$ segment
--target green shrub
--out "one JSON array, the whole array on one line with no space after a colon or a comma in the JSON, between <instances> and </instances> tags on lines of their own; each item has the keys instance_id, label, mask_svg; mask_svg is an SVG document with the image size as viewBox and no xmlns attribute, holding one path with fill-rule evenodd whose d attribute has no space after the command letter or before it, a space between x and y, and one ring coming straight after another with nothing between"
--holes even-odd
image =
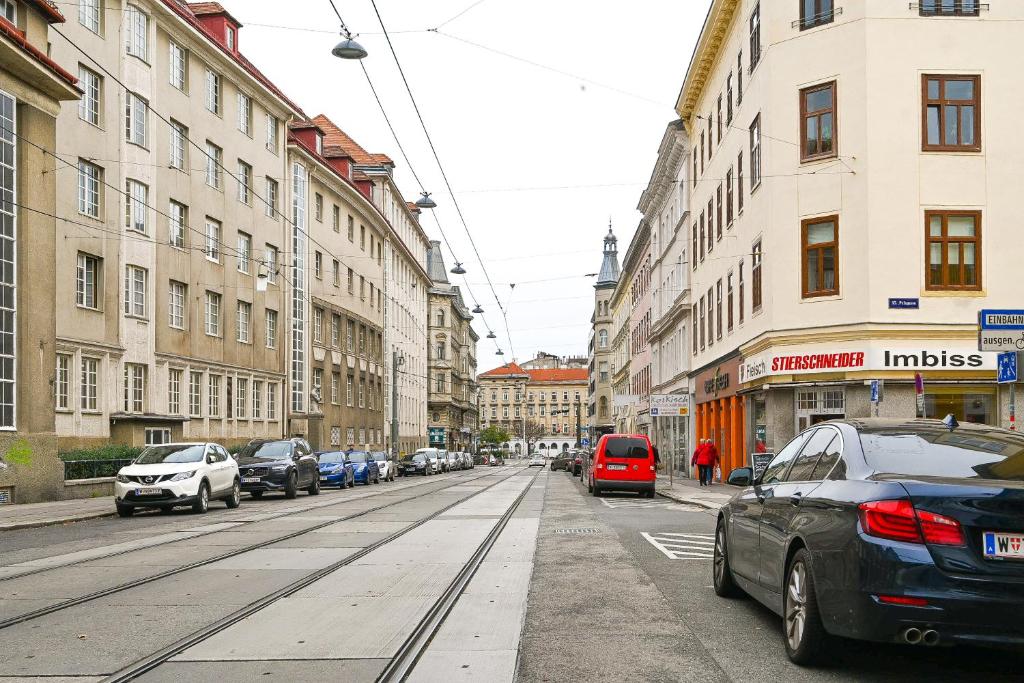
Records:
<instances>
[{"instance_id":1,"label":"green shrub","mask_svg":"<svg viewBox=\"0 0 1024 683\"><path fill-rule=\"evenodd\" d=\"M119 444L110 444L100 447L88 449L79 449L58 453L59 457L64 461L99 460L126 460L135 458L142 452L142 448Z\"/></svg>"}]
</instances>

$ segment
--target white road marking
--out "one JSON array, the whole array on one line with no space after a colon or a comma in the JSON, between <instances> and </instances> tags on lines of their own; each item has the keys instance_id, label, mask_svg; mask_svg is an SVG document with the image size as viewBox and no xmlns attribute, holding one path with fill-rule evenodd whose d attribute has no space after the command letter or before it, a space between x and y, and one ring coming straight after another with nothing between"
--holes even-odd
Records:
<instances>
[{"instance_id":1,"label":"white road marking","mask_svg":"<svg viewBox=\"0 0 1024 683\"><path fill-rule=\"evenodd\" d=\"M646 500L630 499L608 499L603 497L598 499L607 507L612 509L625 508L661 508L682 507L678 504L673 502L662 502Z\"/></svg>"},{"instance_id":2,"label":"white road marking","mask_svg":"<svg viewBox=\"0 0 1024 683\"><path fill-rule=\"evenodd\" d=\"M673 560L686 559L713 559L713 549L714 543L712 534L692 534L660 533L652 534L641 532L642 536L653 546L669 558Z\"/></svg>"}]
</instances>

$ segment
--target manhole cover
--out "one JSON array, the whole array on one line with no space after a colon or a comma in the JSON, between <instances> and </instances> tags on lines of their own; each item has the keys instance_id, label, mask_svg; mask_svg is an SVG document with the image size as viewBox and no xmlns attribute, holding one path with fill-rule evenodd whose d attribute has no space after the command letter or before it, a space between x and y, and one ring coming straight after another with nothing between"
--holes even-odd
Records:
<instances>
[{"instance_id":1,"label":"manhole cover","mask_svg":"<svg viewBox=\"0 0 1024 683\"><path fill-rule=\"evenodd\" d=\"M600 529L594 528L564 528L562 529L555 529L553 533L560 534L568 534L573 535L598 533Z\"/></svg>"}]
</instances>

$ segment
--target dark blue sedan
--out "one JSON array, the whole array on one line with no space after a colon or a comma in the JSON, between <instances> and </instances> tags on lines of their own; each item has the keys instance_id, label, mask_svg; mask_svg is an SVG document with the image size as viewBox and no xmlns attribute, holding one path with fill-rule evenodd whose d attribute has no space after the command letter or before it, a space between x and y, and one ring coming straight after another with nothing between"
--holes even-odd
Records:
<instances>
[{"instance_id":1,"label":"dark blue sedan","mask_svg":"<svg viewBox=\"0 0 1024 683\"><path fill-rule=\"evenodd\" d=\"M347 461L351 463L354 469L354 481L366 485L380 483L380 470L374 458L371 454L364 451L351 451L346 454Z\"/></svg>"},{"instance_id":2,"label":"dark blue sedan","mask_svg":"<svg viewBox=\"0 0 1024 683\"><path fill-rule=\"evenodd\" d=\"M732 471L728 483L744 487L719 512L714 548L713 580L716 593L724 598L746 593L782 616L786 651L791 660L802 665L822 658L835 636L924 647L954 644L1024 645L1024 473L1024 435L984 425L960 425L950 416L944 421L867 419L834 421L807 429L782 448L756 480L748 467Z\"/></svg>"},{"instance_id":3,"label":"dark blue sedan","mask_svg":"<svg viewBox=\"0 0 1024 683\"><path fill-rule=\"evenodd\" d=\"M353 487L355 482L355 467L345 459L346 454L342 451L324 451L318 453L319 461L319 474L321 486L336 486L340 488Z\"/></svg>"}]
</instances>

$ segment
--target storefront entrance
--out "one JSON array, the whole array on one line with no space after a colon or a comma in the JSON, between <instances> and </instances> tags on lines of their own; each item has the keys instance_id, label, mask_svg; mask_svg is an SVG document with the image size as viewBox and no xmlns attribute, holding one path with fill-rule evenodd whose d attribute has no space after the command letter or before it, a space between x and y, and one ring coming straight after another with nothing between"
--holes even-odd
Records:
<instances>
[{"instance_id":1,"label":"storefront entrance","mask_svg":"<svg viewBox=\"0 0 1024 683\"><path fill-rule=\"evenodd\" d=\"M796 393L796 408L795 412L796 424L796 432L798 433L816 424L834 419L840 419L845 417L845 390L841 387L827 387L825 388L816 388L798 389Z\"/></svg>"}]
</instances>

